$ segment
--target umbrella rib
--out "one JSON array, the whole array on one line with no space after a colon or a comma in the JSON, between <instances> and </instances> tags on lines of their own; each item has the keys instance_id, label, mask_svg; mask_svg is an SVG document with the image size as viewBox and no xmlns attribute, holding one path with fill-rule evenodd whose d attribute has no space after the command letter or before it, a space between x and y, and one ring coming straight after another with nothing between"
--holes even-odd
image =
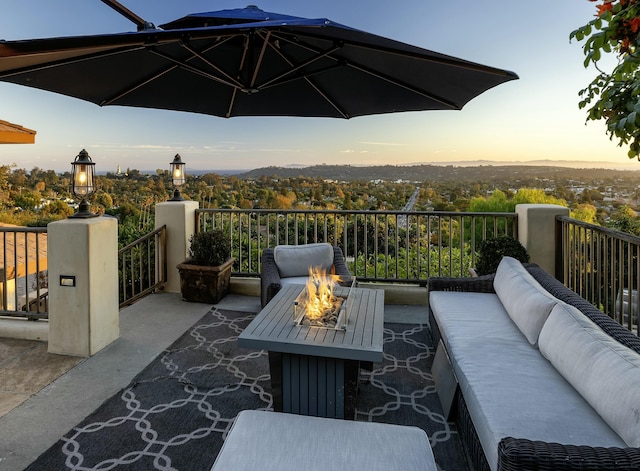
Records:
<instances>
[{"instance_id":1,"label":"umbrella rib","mask_svg":"<svg viewBox=\"0 0 640 471\"><path fill-rule=\"evenodd\" d=\"M135 91L162 76L176 69L179 65L173 65L165 69L142 81L132 86L131 86L115 95L100 102L98 106L106 106L110 105L116 101L129 94Z\"/></svg>"},{"instance_id":2,"label":"umbrella rib","mask_svg":"<svg viewBox=\"0 0 640 471\"><path fill-rule=\"evenodd\" d=\"M105 52L101 52L78 57L69 58L43 64L39 64L11 70L3 72L0 72L0 79L6 78L25 73L34 72L54 68L63 65L74 64L83 62L97 58L101 58L142 49L145 47L143 46L137 46L133 47L126 47L115 50L110 50Z\"/></svg>"},{"instance_id":3,"label":"umbrella rib","mask_svg":"<svg viewBox=\"0 0 640 471\"><path fill-rule=\"evenodd\" d=\"M239 81L246 61L249 49L250 43L250 39L249 35L245 34L244 37L244 44L242 52L242 56L238 67L237 76ZM228 118L232 115L232 111L235 105L236 98L237 96L238 88L233 88L231 96L227 109L227 111L224 117Z\"/></svg>"},{"instance_id":4,"label":"umbrella rib","mask_svg":"<svg viewBox=\"0 0 640 471\"><path fill-rule=\"evenodd\" d=\"M463 108L458 104L427 91L419 89L403 82L392 78L386 75L378 73L370 69L347 60L344 65L359 70L367 74L385 81L416 94L435 101L453 110L460 110Z\"/></svg>"},{"instance_id":5,"label":"umbrella rib","mask_svg":"<svg viewBox=\"0 0 640 471\"><path fill-rule=\"evenodd\" d=\"M350 115L348 114L332 99L312 80L309 75L304 75L299 77L304 79L311 87L345 119L349 119ZM281 50L275 47L270 43L271 48L285 61L293 68L295 68L294 62L289 59Z\"/></svg>"},{"instance_id":6,"label":"umbrella rib","mask_svg":"<svg viewBox=\"0 0 640 471\"><path fill-rule=\"evenodd\" d=\"M262 89L277 85L291 81L291 79L286 79L284 78L307 66L325 57L329 56L341 48L341 44L330 49L320 53L308 60L295 66L279 75L268 80L257 86L258 89ZM317 71L312 73L303 74L306 77L317 74ZM303 77L299 75L295 79ZM328 69L332 69L336 67L331 67Z\"/></svg>"},{"instance_id":7,"label":"umbrella rib","mask_svg":"<svg viewBox=\"0 0 640 471\"><path fill-rule=\"evenodd\" d=\"M200 52L196 50L186 42L182 42L182 46L214 70L220 74L230 82L234 84L237 87L241 88L244 86L242 84L226 72L205 57ZM207 52L212 49L210 48L202 52ZM227 40L231 38L230 36Z\"/></svg>"},{"instance_id":8,"label":"umbrella rib","mask_svg":"<svg viewBox=\"0 0 640 471\"><path fill-rule=\"evenodd\" d=\"M325 56L335 61L339 65L350 67L375 77L419 95L435 101L453 110L460 110L462 107L458 104L425 90L420 89L403 82L395 79L384 74L381 74L373 70L355 62L330 54ZM318 53L321 52L317 48L299 41L294 42L285 36L278 38L284 41L303 47L312 52Z\"/></svg>"},{"instance_id":9,"label":"umbrella rib","mask_svg":"<svg viewBox=\"0 0 640 471\"><path fill-rule=\"evenodd\" d=\"M283 74L283 78L275 82L271 80L259 86L259 90L266 90L274 87L283 85L302 79L308 78L328 72L343 66L343 64L336 64L311 71L295 75L290 77L284 78L285 74Z\"/></svg>"},{"instance_id":10,"label":"umbrella rib","mask_svg":"<svg viewBox=\"0 0 640 471\"><path fill-rule=\"evenodd\" d=\"M231 115L235 102L238 90L240 90L238 88L234 88L232 92L232 96L230 100L228 108L226 113L225 116L227 118L231 117Z\"/></svg>"},{"instance_id":11,"label":"umbrella rib","mask_svg":"<svg viewBox=\"0 0 640 471\"><path fill-rule=\"evenodd\" d=\"M105 106L109 105L149 83L166 74L167 73L172 71L189 61L194 59L196 57L200 58L204 60L201 56L202 53L190 49L184 42L180 43L188 49L193 55L183 61L173 60L174 64L157 73L146 79L141 81L136 84L125 89L113 96L102 101L99 105L101 106ZM214 48L219 46L222 43L218 42L203 50L203 53L205 53ZM155 48L151 47L148 51L155 52ZM226 38L223 42L225 42L231 38Z\"/></svg>"},{"instance_id":12,"label":"umbrella rib","mask_svg":"<svg viewBox=\"0 0 640 471\"><path fill-rule=\"evenodd\" d=\"M267 31L266 35L264 36L263 41L262 47L258 58L250 84L250 88L254 88L258 73L259 73L262 63L266 49L269 44L269 39L271 35L271 31Z\"/></svg>"},{"instance_id":13,"label":"umbrella rib","mask_svg":"<svg viewBox=\"0 0 640 471\"><path fill-rule=\"evenodd\" d=\"M516 73L501 69L437 53L433 51L422 50L438 56L425 56L424 53L408 51L398 51L390 47L376 46L351 39L344 42L351 46L369 50L408 57L423 61L437 63L459 68L476 71L498 76L505 77L517 78ZM305 36L312 38L327 41L328 39L326 36L315 34L309 30L305 30ZM296 42L297 46L303 44ZM290 33L295 35L295 31Z\"/></svg>"},{"instance_id":14,"label":"umbrella rib","mask_svg":"<svg viewBox=\"0 0 640 471\"><path fill-rule=\"evenodd\" d=\"M263 42L257 62L254 68L253 74L248 86L240 88L251 94L254 90L254 85L261 67L266 48L269 44L269 38L272 32L267 32L266 36L260 38L264 40ZM245 37L245 42L238 74L240 74L245 64L250 44L250 38L247 34ZM229 104L226 115L227 118L231 116L237 96L238 88L234 88Z\"/></svg>"},{"instance_id":15,"label":"umbrella rib","mask_svg":"<svg viewBox=\"0 0 640 471\"><path fill-rule=\"evenodd\" d=\"M169 61L175 63L179 67L191 72L202 76L231 87L238 87L235 83L230 82L201 69L190 65L178 59L172 57L151 47L149 51Z\"/></svg>"}]
</instances>

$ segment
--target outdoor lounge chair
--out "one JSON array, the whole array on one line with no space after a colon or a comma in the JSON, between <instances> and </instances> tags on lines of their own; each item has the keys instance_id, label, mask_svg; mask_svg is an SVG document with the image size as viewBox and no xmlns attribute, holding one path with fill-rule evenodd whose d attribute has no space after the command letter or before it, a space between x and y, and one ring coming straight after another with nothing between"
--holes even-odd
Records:
<instances>
[{"instance_id":1,"label":"outdoor lounge chair","mask_svg":"<svg viewBox=\"0 0 640 471\"><path fill-rule=\"evenodd\" d=\"M319 267L332 274L340 276L340 285L351 285L352 276L346 265L342 251L339 247L324 243L314 243L316 244L292 245L280 245L273 248L267 248L263 250L261 262L262 269L261 274L261 304L263 308L281 289L283 284L305 284L308 277L310 267Z\"/></svg>"}]
</instances>

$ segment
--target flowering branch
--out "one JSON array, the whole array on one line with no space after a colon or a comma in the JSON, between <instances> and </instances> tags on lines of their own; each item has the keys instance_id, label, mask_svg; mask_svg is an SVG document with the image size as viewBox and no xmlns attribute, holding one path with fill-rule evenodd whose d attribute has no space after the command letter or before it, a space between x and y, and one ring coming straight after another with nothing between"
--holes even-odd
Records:
<instances>
[{"instance_id":1,"label":"flowering branch","mask_svg":"<svg viewBox=\"0 0 640 471\"><path fill-rule=\"evenodd\" d=\"M629 145L628 158L637 157L640 161L640 57L637 53L637 49L640 44L640 0L588 0L603 2L596 5L597 11L596 17L586 25L572 32L569 38L584 41L583 50L585 55L584 66L594 65L599 73L589 86L579 92L581 99L579 103L580 109L588 107L587 120L605 120L608 133L611 139L617 138L619 146ZM611 72L607 73L598 66L603 53L613 53L618 56L618 62Z\"/></svg>"}]
</instances>

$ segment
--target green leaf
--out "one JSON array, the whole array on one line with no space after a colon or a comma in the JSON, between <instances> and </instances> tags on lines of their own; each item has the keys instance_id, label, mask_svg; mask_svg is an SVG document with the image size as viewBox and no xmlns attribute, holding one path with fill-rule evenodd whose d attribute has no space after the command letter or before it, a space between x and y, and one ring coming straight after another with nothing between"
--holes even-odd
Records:
<instances>
[{"instance_id":1,"label":"green leaf","mask_svg":"<svg viewBox=\"0 0 640 471\"><path fill-rule=\"evenodd\" d=\"M621 118L617 123L615 127L616 130L618 131L623 129L626 125L626 118Z\"/></svg>"},{"instance_id":2,"label":"green leaf","mask_svg":"<svg viewBox=\"0 0 640 471\"><path fill-rule=\"evenodd\" d=\"M636 128L636 122L637 116L635 112L632 112L627 116L626 121L624 128L625 130L629 132L633 132Z\"/></svg>"}]
</instances>

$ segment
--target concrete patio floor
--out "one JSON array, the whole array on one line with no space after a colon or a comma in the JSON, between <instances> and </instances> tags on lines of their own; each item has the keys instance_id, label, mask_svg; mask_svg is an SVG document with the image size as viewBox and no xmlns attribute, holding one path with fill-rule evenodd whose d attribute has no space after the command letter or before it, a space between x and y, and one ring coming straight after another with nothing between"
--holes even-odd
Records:
<instances>
[{"instance_id":1,"label":"concrete patio floor","mask_svg":"<svg viewBox=\"0 0 640 471\"><path fill-rule=\"evenodd\" d=\"M151 295L120 311L120 338L90 358L80 358L49 354L46 349L46 342L6 339L0 339L0 471L18 471L25 468L69 430L97 408L103 402L125 386L159 354L178 338L210 309L212 305L183 302L178 294L161 293ZM385 305L385 322L427 323L427 311L423 305ZM259 312L260 307L259 297L230 294L215 306L224 309Z\"/></svg>"}]
</instances>

